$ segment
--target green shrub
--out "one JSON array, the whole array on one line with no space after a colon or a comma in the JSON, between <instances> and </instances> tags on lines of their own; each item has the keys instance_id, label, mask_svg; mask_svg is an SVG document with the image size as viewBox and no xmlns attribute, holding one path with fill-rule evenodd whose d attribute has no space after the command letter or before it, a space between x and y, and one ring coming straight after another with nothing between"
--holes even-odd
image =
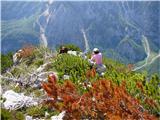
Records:
<instances>
[{"instance_id":1,"label":"green shrub","mask_svg":"<svg viewBox=\"0 0 160 120\"><path fill-rule=\"evenodd\" d=\"M18 93L22 92L21 91L21 87L19 86L17 86L11 89L14 89L12 90Z\"/></svg>"},{"instance_id":2,"label":"green shrub","mask_svg":"<svg viewBox=\"0 0 160 120\"><path fill-rule=\"evenodd\" d=\"M16 120L24 120L25 118L23 113L21 112L16 112Z\"/></svg>"},{"instance_id":3,"label":"green shrub","mask_svg":"<svg viewBox=\"0 0 160 120\"><path fill-rule=\"evenodd\" d=\"M75 83L79 82L78 81L78 80L83 81L85 80L86 71L89 69L89 65L88 61L85 60L78 56L71 55L67 54L62 54L58 56L54 63L54 66L56 70L60 73L61 73L59 77L62 78L63 75L65 74L70 76L72 81Z\"/></svg>"},{"instance_id":4,"label":"green shrub","mask_svg":"<svg viewBox=\"0 0 160 120\"><path fill-rule=\"evenodd\" d=\"M69 50L76 51L81 51L81 49L77 46L73 44L64 44L66 45L62 45L57 47L57 51L59 51L61 46L63 46L69 49Z\"/></svg>"},{"instance_id":5,"label":"green shrub","mask_svg":"<svg viewBox=\"0 0 160 120\"><path fill-rule=\"evenodd\" d=\"M10 111L2 108L1 111L1 119L4 120L13 120L13 117L11 112L8 112Z\"/></svg>"},{"instance_id":6,"label":"green shrub","mask_svg":"<svg viewBox=\"0 0 160 120\"><path fill-rule=\"evenodd\" d=\"M38 67L44 63L43 60L44 59L40 59L38 60L37 60L33 63Z\"/></svg>"},{"instance_id":7,"label":"green shrub","mask_svg":"<svg viewBox=\"0 0 160 120\"><path fill-rule=\"evenodd\" d=\"M28 57L23 60L24 62L27 66L31 65L34 61L36 57L33 55L35 54L32 55Z\"/></svg>"},{"instance_id":8,"label":"green shrub","mask_svg":"<svg viewBox=\"0 0 160 120\"><path fill-rule=\"evenodd\" d=\"M1 111L1 119L4 120L24 120L25 118L23 113L19 111L10 111L2 108Z\"/></svg>"},{"instance_id":9,"label":"green shrub","mask_svg":"<svg viewBox=\"0 0 160 120\"><path fill-rule=\"evenodd\" d=\"M30 107L26 109L27 115L29 115L35 117L44 117L45 116L45 112L47 109L47 107L46 106L38 105L40 106L36 106Z\"/></svg>"},{"instance_id":10,"label":"green shrub","mask_svg":"<svg viewBox=\"0 0 160 120\"><path fill-rule=\"evenodd\" d=\"M15 76L20 76L24 71L25 70L18 68L20 67L16 67L10 72Z\"/></svg>"},{"instance_id":11,"label":"green shrub","mask_svg":"<svg viewBox=\"0 0 160 120\"><path fill-rule=\"evenodd\" d=\"M43 93L39 90L35 90L33 91L36 98L37 97L38 97L42 95Z\"/></svg>"},{"instance_id":12,"label":"green shrub","mask_svg":"<svg viewBox=\"0 0 160 120\"><path fill-rule=\"evenodd\" d=\"M1 54L1 72L4 73L7 69L8 68L12 66L13 64L12 55L14 54L11 52L5 55L3 54Z\"/></svg>"}]
</instances>

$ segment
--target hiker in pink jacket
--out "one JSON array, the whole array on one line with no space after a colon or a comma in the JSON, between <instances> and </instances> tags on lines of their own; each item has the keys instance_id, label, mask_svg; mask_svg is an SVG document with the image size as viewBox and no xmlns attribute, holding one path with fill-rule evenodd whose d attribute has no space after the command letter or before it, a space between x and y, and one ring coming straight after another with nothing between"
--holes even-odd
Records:
<instances>
[{"instance_id":1,"label":"hiker in pink jacket","mask_svg":"<svg viewBox=\"0 0 160 120\"><path fill-rule=\"evenodd\" d=\"M91 67L91 69L94 65L96 69L96 72L100 75L98 76L103 76L105 71L106 71L106 67L102 62L102 54L99 50L98 48L94 48L93 51L93 55L92 53L91 59L89 59L90 64L92 65Z\"/></svg>"},{"instance_id":2,"label":"hiker in pink jacket","mask_svg":"<svg viewBox=\"0 0 160 120\"><path fill-rule=\"evenodd\" d=\"M97 64L95 65L101 66L102 64L102 53L100 53L98 48L94 48L93 51L92 58L91 56L91 61L95 62Z\"/></svg>"}]
</instances>

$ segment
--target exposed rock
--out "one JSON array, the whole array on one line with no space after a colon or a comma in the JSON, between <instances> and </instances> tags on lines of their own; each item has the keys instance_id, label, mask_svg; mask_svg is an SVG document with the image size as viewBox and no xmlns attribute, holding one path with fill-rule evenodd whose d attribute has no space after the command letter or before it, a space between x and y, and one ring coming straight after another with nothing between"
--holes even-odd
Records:
<instances>
[{"instance_id":1,"label":"exposed rock","mask_svg":"<svg viewBox=\"0 0 160 120\"><path fill-rule=\"evenodd\" d=\"M47 66L51 64L51 62L47 62L49 63L46 63L40 66L36 71L37 72L42 72Z\"/></svg>"},{"instance_id":2,"label":"exposed rock","mask_svg":"<svg viewBox=\"0 0 160 120\"><path fill-rule=\"evenodd\" d=\"M63 78L65 80L69 80L70 76L68 75L64 75Z\"/></svg>"},{"instance_id":3,"label":"exposed rock","mask_svg":"<svg viewBox=\"0 0 160 120\"><path fill-rule=\"evenodd\" d=\"M38 105L38 102L31 97L26 96L22 93L17 93L12 90L9 90L5 92L2 96L2 98L4 98L7 100L2 104L4 104L4 108L7 109L11 110L15 110L19 109L23 107L26 107Z\"/></svg>"},{"instance_id":4,"label":"exposed rock","mask_svg":"<svg viewBox=\"0 0 160 120\"><path fill-rule=\"evenodd\" d=\"M45 119L37 118L33 119L33 117L28 115L26 117L25 115L25 120L43 120Z\"/></svg>"},{"instance_id":5,"label":"exposed rock","mask_svg":"<svg viewBox=\"0 0 160 120\"><path fill-rule=\"evenodd\" d=\"M77 56L78 54L78 52L76 51L71 51L71 50L66 53Z\"/></svg>"},{"instance_id":6,"label":"exposed rock","mask_svg":"<svg viewBox=\"0 0 160 120\"><path fill-rule=\"evenodd\" d=\"M51 117L51 120L63 120L63 116L64 117L66 112L64 111L62 112L58 115L54 116Z\"/></svg>"},{"instance_id":7,"label":"exposed rock","mask_svg":"<svg viewBox=\"0 0 160 120\"><path fill-rule=\"evenodd\" d=\"M25 118L25 120L33 120L32 117L33 116L28 116L28 114Z\"/></svg>"}]
</instances>

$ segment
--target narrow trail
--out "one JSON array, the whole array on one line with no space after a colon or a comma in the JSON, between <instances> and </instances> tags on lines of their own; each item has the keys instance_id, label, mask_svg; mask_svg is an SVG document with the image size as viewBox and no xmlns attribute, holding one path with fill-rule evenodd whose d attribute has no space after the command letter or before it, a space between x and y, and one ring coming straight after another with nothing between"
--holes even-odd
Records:
<instances>
[{"instance_id":1,"label":"narrow trail","mask_svg":"<svg viewBox=\"0 0 160 120\"><path fill-rule=\"evenodd\" d=\"M147 38L144 36L141 37L143 38L142 41L143 45L146 53L147 55L145 64L147 64L149 60L151 53L149 44Z\"/></svg>"},{"instance_id":2,"label":"narrow trail","mask_svg":"<svg viewBox=\"0 0 160 120\"><path fill-rule=\"evenodd\" d=\"M47 38L45 34L46 28L50 19L51 13L49 11L50 6L53 2L53 0L49 0L46 5L46 10L40 14L36 21L37 25L38 24L40 28L40 44L45 47L47 47L48 46L48 42ZM44 25L44 27L40 22L40 18L43 16L44 17L46 21Z\"/></svg>"},{"instance_id":3,"label":"narrow trail","mask_svg":"<svg viewBox=\"0 0 160 120\"><path fill-rule=\"evenodd\" d=\"M147 39L143 34L142 39L143 37L142 41L145 51L147 55L147 57L145 59L145 63L144 64L133 69L133 71L136 71L146 66L151 64L157 59L160 57L160 53L154 57L149 61L149 60L151 56L151 52L149 44Z\"/></svg>"},{"instance_id":4,"label":"narrow trail","mask_svg":"<svg viewBox=\"0 0 160 120\"><path fill-rule=\"evenodd\" d=\"M148 64L152 64L156 59L160 58L160 52L158 55L153 58L152 59Z\"/></svg>"},{"instance_id":5,"label":"narrow trail","mask_svg":"<svg viewBox=\"0 0 160 120\"><path fill-rule=\"evenodd\" d=\"M89 43L87 38L85 30L82 28L81 31L83 35L84 39L85 47L85 51L89 51L90 47L89 48Z\"/></svg>"},{"instance_id":6,"label":"narrow trail","mask_svg":"<svg viewBox=\"0 0 160 120\"><path fill-rule=\"evenodd\" d=\"M121 18L128 26L134 28L138 33L140 31L139 27L134 21L127 19L132 17L130 15L130 14L127 13L132 10L131 9L129 6L128 2L126 1L121 1L119 5L119 2L117 5L119 6L120 10L120 14ZM124 16L123 14L124 12Z\"/></svg>"},{"instance_id":7,"label":"narrow trail","mask_svg":"<svg viewBox=\"0 0 160 120\"><path fill-rule=\"evenodd\" d=\"M130 7L127 1L123 2L125 1L121 1L120 4L116 4L119 6L120 10L121 19L130 27L134 28L137 32L140 32L141 31L140 26L135 23L135 22L128 19L128 17L128 16L124 16L127 15L128 15L127 13L131 10L132 7L132 10L135 6L134 5L134 1L131 7L130 9ZM145 50L145 52L147 55L147 56L145 59L144 58L145 62L144 64L139 66L134 66L136 67L132 70L134 71L138 70L146 66L151 64L157 59L160 57L160 53L154 57L152 58L151 59L152 55L151 57L151 52L148 40L147 39L143 34L142 36L142 43ZM123 16L122 16L123 14L121 13L125 13L126 14ZM131 18L131 17L130 15L129 18ZM148 3L147 6L149 5Z\"/></svg>"}]
</instances>

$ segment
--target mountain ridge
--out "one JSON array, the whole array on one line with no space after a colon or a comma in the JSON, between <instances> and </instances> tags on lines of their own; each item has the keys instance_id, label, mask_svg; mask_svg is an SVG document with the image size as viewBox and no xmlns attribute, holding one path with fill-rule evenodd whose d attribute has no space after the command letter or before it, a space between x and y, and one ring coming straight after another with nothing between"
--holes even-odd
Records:
<instances>
[{"instance_id":1,"label":"mountain ridge","mask_svg":"<svg viewBox=\"0 0 160 120\"><path fill-rule=\"evenodd\" d=\"M134 64L142 60L147 56L144 50L143 45L141 41L142 35L146 36L150 45L152 51L156 52L157 54L160 48L158 33L159 35L158 26L158 17L156 16L159 12L159 7L158 9L159 2L152 2L148 1L144 2L99 2L54 2L50 4L46 2L39 2L34 9L33 6L38 2L28 2L30 3L22 2L6 2L2 1L2 20L7 22L5 23L2 22L2 53L12 50L16 51L18 49L22 47L22 43L30 42L34 44L40 44L41 38L46 38L48 44L50 48L55 49L59 45L68 43L72 43L79 46L84 52L86 48L85 41L88 40L88 44L90 49L97 47L109 57L122 62L126 64L130 63ZM37 18L45 31L41 31L40 26L36 22L36 20L32 22L33 26L33 34L22 35L25 31L24 32L20 28L17 32L13 32L11 35L7 35L7 38L3 39L4 33L5 31L6 35L8 31L5 30L8 24L9 26L8 20L17 20L25 18L24 21L29 20L29 16L36 15ZM128 42L123 45L121 43L127 35L132 42ZM21 12L14 16L14 12L22 9L24 9L25 13ZM51 17L49 17L41 14L45 12ZM116 54L114 57L110 51L111 50ZM11 29L11 31L15 29L14 25ZM33 9L32 13L28 8ZM85 33L85 38L82 30L83 29ZM9 11L11 6L13 11ZM34 37L34 32L38 34ZM29 25L27 21L25 25ZM10 41L10 45L6 44ZM22 34L16 34L20 32ZM15 22L14 24L19 24ZM139 46L137 48L136 44ZM128 55L128 50L130 52ZM127 46L125 49L125 45ZM132 45L130 44L135 43Z\"/></svg>"}]
</instances>

